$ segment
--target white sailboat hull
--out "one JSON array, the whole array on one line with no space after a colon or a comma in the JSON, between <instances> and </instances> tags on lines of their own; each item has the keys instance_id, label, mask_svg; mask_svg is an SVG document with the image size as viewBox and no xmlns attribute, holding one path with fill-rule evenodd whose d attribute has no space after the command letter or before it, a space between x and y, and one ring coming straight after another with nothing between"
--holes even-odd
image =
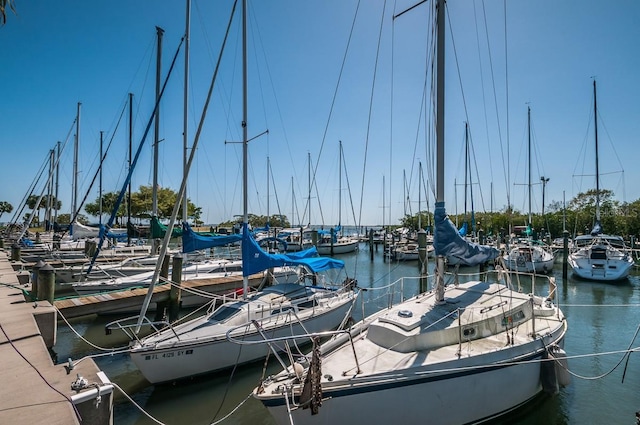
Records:
<instances>
[{"instance_id":1,"label":"white sailboat hull","mask_svg":"<svg viewBox=\"0 0 640 425\"><path fill-rule=\"evenodd\" d=\"M632 258L628 256L620 259L591 259L588 255L582 256L571 254L568 258L568 262L577 276L583 279L602 281L614 281L626 279L634 263Z\"/></svg>"},{"instance_id":2,"label":"white sailboat hull","mask_svg":"<svg viewBox=\"0 0 640 425\"><path fill-rule=\"evenodd\" d=\"M403 423L456 424L473 423L500 416L521 406L543 390L542 372L546 350L552 346L562 347L567 326L561 312L555 307L535 307L532 312L521 314L528 308L525 303L507 313L497 313L491 305L501 305L492 287L484 294L489 298L473 314L487 314L487 322L474 324L476 331L484 334L504 321L503 314L521 323L507 333L499 332L470 341L452 342L470 328L464 324L460 330L456 329L458 319L452 319L445 333L420 332L409 324L413 321L429 316L417 314L434 300L430 297L419 296L391 310L383 311L367 319L367 323L352 330L353 347L343 335L320 347L322 359L320 384L322 403L316 415L298 405L303 385L285 373L271 377L254 391L254 396L264 404L279 424L291 424L290 415L296 425L309 425L339 423L351 424L394 423L401 419ZM466 284L469 297L478 290ZM413 319L407 314L414 311Z\"/></svg>"},{"instance_id":3,"label":"white sailboat hull","mask_svg":"<svg viewBox=\"0 0 640 425\"><path fill-rule=\"evenodd\" d=\"M548 273L552 271L555 261L553 253L538 246L525 246L513 248L508 254L503 257L506 266L509 270L524 273Z\"/></svg>"},{"instance_id":4,"label":"white sailboat hull","mask_svg":"<svg viewBox=\"0 0 640 425\"><path fill-rule=\"evenodd\" d=\"M227 339L226 332L233 327L221 326L218 332L210 334L200 340L187 339L183 341L174 340L169 344L158 343L154 346L135 347L130 354L133 361L148 381L154 384L178 380L188 377L211 373L230 368L234 366L259 360L265 358L268 353L267 344L240 345ZM287 320L276 323L262 323L264 332L271 337L281 337L304 334L308 332L320 332L335 329L343 322L352 302L352 297L345 295L338 304L323 311L316 310L313 315L301 315L302 325L290 316ZM244 341L262 341L261 337L252 325L247 325L245 334L236 333L235 337ZM308 338L297 340L297 343L309 342Z\"/></svg>"},{"instance_id":5,"label":"white sailboat hull","mask_svg":"<svg viewBox=\"0 0 640 425\"><path fill-rule=\"evenodd\" d=\"M537 395L542 389L540 382L540 364L536 362L495 369L483 367L495 360L467 362L470 368L478 364L482 369L471 369L467 372L453 371L437 373L425 368L395 374L386 377L382 376L372 384L356 384L331 389L323 387L323 402L318 415L312 415L309 409L292 410L293 423L300 425L342 423L351 424L394 423L401 419L406 424L428 423L432 425L463 424L476 421L480 418L492 418L506 413L522 405ZM287 405L269 403L263 400L269 411L279 424L290 424ZM376 390L381 386L390 386L386 391ZM495 361L503 356L496 352Z\"/></svg>"},{"instance_id":6,"label":"white sailboat hull","mask_svg":"<svg viewBox=\"0 0 640 425\"><path fill-rule=\"evenodd\" d=\"M359 245L359 241L356 239L350 239L352 240L343 241L339 240L332 245L329 243L318 244L316 248L319 254L319 255L323 255L342 254L354 252L356 251Z\"/></svg>"}]
</instances>

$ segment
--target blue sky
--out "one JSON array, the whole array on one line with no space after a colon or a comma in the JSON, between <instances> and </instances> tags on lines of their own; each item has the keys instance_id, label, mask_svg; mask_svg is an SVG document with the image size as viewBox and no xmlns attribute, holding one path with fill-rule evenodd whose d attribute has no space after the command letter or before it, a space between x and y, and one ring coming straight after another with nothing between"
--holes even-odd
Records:
<instances>
[{"instance_id":1,"label":"blue sky","mask_svg":"<svg viewBox=\"0 0 640 425\"><path fill-rule=\"evenodd\" d=\"M420 119L425 70L429 5L423 5L392 23L390 15L412 5L414 0L364 1L360 4L347 54L346 48L357 5L356 0L249 1L249 138L269 129L269 134L250 142L249 213L269 213L285 213L296 224L307 221L308 155L317 171L311 202L311 223L328 225L341 224L395 224L409 208L404 201L408 190L413 213L418 209L418 160L423 164L425 179L429 180L429 159L424 140L424 121ZM592 76L598 81L601 187L613 190L617 200L630 202L640 198L637 137L640 132L640 85L637 81L640 4L632 0L617 0L607 4L590 0L542 1L448 0L446 115L446 199L449 212L463 212L464 122L469 121L474 152L474 202L476 211L505 208L508 189L513 207L526 212L526 107L531 106L534 152L532 180L548 177L546 203L568 199L594 186ZM100 131L114 140L103 170L104 191L120 191L126 172L128 139L126 119L115 129L129 92L134 93L134 150L138 146L153 107L155 76L155 26L163 27L163 77L185 31L185 3L176 1L132 2L17 2L18 16L10 14L0 33L2 43L0 121L3 165L0 169L0 198L18 206L51 148L67 137L81 101L79 197L83 197L98 164ZM241 146L224 142L241 140L241 90L239 21L235 19L188 183L188 197L203 209L203 221L215 224L242 213ZM192 143L233 2L196 0L192 3L188 142ZM181 51L161 105L159 185L178 190L181 178L184 57ZM74 141L71 136L60 161L60 197L64 212L70 212ZM152 184L151 133L132 178L134 187ZM346 167L339 190L339 140L343 143ZM541 185L533 186L533 212L541 211ZM267 198L267 156L271 164L273 182ZM88 199L94 200L99 193L95 186ZM427 208L423 193L420 207Z\"/></svg>"}]
</instances>

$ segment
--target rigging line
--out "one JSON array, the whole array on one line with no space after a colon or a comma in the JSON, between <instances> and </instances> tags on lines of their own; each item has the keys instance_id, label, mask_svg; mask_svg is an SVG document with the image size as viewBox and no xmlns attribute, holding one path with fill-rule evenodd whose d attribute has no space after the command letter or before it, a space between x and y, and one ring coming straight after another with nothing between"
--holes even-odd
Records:
<instances>
[{"instance_id":1,"label":"rigging line","mask_svg":"<svg viewBox=\"0 0 640 425\"><path fill-rule=\"evenodd\" d=\"M77 408L71 399L56 388L52 385L32 362L28 359L25 356L18 348L13 341L9 336L2 325L0 323L0 329L6 340L20 357L40 376L44 383L70 403L76 416L80 422L82 422L82 418Z\"/></svg>"},{"instance_id":2,"label":"rigging line","mask_svg":"<svg viewBox=\"0 0 640 425\"><path fill-rule=\"evenodd\" d=\"M156 419L147 412L138 404L119 386L114 382L109 383L112 385L120 391L138 410L155 423L161 425L166 425L163 423Z\"/></svg>"},{"instance_id":3,"label":"rigging line","mask_svg":"<svg viewBox=\"0 0 640 425\"><path fill-rule=\"evenodd\" d=\"M485 39L486 37L489 53L489 62L491 79L492 85L498 135L503 166L507 164L507 172L505 176L505 182L508 210L511 204L510 185L509 149L509 125L508 102L508 82L506 91L507 103L507 157L505 161L504 145L501 128L498 109L497 94L495 82L495 73L493 67L493 63L489 39L485 4L483 0L482 6L483 8L483 15L485 30ZM505 18L504 24L505 28L505 54L506 52L506 0L504 0Z\"/></svg>"},{"instance_id":4,"label":"rigging line","mask_svg":"<svg viewBox=\"0 0 640 425\"><path fill-rule=\"evenodd\" d=\"M21 208L16 210L10 222L11 223L17 223L17 219L21 214L24 209L27 200L29 195L32 194L35 189L35 185L36 185L39 178L34 180L29 188L25 194L21 202ZM60 149L59 153L62 154L73 131L76 123L77 117L75 117L72 123L65 139ZM61 159L57 158L57 163L59 163ZM49 158L49 153L47 153L46 158ZM43 165L43 168L46 163L46 159Z\"/></svg>"},{"instance_id":5,"label":"rigging line","mask_svg":"<svg viewBox=\"0 0 640 425\"><path fill-rule=\"evenodd\" d=\"M369 137L371 129L371 124L374 92L378 67L378 63L379 59L383 25L385 12L387 3L385 0L380 18L380 22L374 69L369 105L367 127L365 139L365 147L363 163L363 168L360 201L360 216L357 223L362 223L362 208L364 200L364 189L366 177L366 170L367 158L369 143ZM383 215L384 213L384 205L383 207ZM390 178L389 176L391 184L391 175ZM383 186L383 192L385 190Z\"/></svg>"},{"instance_id":6,"label":"rigging line","mask_svg":"<svg viewBox=\"0 0 640 425\"><path fill-rule=\"evenodd\" d=\"M286 129L284 122L282 111L276 93L275 86L272 73L270 69L269 63L265 58L265 64L267 75L269 81L273 96L273 98L282 130L283 136L291 162L291 166L293 170L293 175L298 175L297 171L295 166L297 162L294 159ZM260 29L256 22L256 30L259 32ZM267 50L262 47L261 51L263 52ZM260 34L259 40L262 41L262 36ZM300 187L297 188L300 190ZM264 109L266 110L266 106Z\"/></svg>"},{"instance_id":7,"label":"rigging line","mask_svg":"<svg viewBox=\"0 0 640 425\"><path fill-rule=\"evenodd\" d=\"M143 147L157 111L159 107L159 103L161 99L173 69L181 47L184 41L184 37L183 36L177 49L159 95L156 100L153 112L147 124L144 134L137 150L126 180L130 180L131 176L139 158ZM106 236L106 232L101 232L100 239L87 271L89 274L99 254ZM121 190L114 206L114 212L117 212L124 198L127 185L125 184ZM112 227L116 215L112 213L107 224L107 227Z\"/></svg>"},{"instance_id":8,"label":"rigging line","mask_svg":"<svg viewBox=\"0 0 640 425\"><path fill-rule=\"evenodd\" d=\"M96 345L91 342L78 333L75 329L69 322L60 310L54 305L56 311L60 316L72 332L83 341L89 345L93 348L103 351L111 352L113 355L113 352L122 350L129 347L125 346L126 347L107 348Z\"/></svg>"},{"instance_id":9,"label":"rigging line","mask_svg":"<svg viewBox=\"0 0 640 425\"><path fill-rule=\"evenodd\" d=\"M477 181L479 182L481 181L479 173L479 168L477 162L477 157L475 154L475 148L473 142L473 138L470 133L469 135L471 151L475 168ZM482 188L483 187L479 185L480 198L483 212L486 212L486 210Z\"/></svg>"},{"instance_id":10,"label":"rigging line","mask_svg":"<svg viewBox=\"0 0 640 425\"><path fill-rule=\"evenodd\" d=\"M487 109L487 103L485 95L484 78L483 73L482 58L480 52L480 39L478 27L478 14L476 10L476 3L474 0L473 4L474 10L474 18L476 35L478 56L480 80L481 87L483 108L485 129L486 134L488 154L489 160L489 169L492 183L494 179L492 161L491 144L490 142L489 131Z\"/></svg>"},{"instance_id":11,"label":"rigging line","mask_svg":"<svg viewBox=\"0 0 640 425\"><path fill-rule=\"evenodd\" d=\"M467 123L469 122L468 110L466 100L464 89L463 87L459 61L458 59L457 50L454 37L452 24L450 19L450 15L448 11L448 6L446 9L447 14L446 14L448 22L448 26L451 37L453 49L454 56L456 65L458 80L460 87L463 105L465 116Z\"/></svg>"},{"instance_id":12,"label":"rigging line","mask_svg":"<svg viewBox=\"0 0 640 425\"><path fill-rule=\"evenodd\" d=\"M315 183L317 168L320 162L320 158L322 153L328 131L329 126L335 105L338 92L342 78L346 63L347 56L351 43L361 1L359 0L358 1L352 22L346 47L344 53L335 89L333 95L329 112L325 126L320 147L317 158L318 158L316 166L313 172L313 180ZM310 211L309 216L310 218Z\"/></svg>"},{"instance_id":13,"label":"rigging line","mask_svg":"<svg viewBox=\"0 0 640 425\"><path fill-rule=\"evenodd\" d=\"M269 170L268 170L271 177L272 187L273 185L274 194L276 202L276 207L279 215L279 219L281 222L281 227L284 227L284 223L282 223L282 218L283 214L281 209L274 178L272 168L269 164ZM270 220L270 217L267 217L267 220ZM290 219L293 220L293 217Z\"/></svg>"},{"instance_id":14,"label":"rigging line","mask_svg":"<svg viewBox=\"0 0 640 425\"><path fill-rule=\"evenodd\" d=\"M507 0L503 0L504 8L504 43L505 65L505 90L506 112L506 133L507 167L507 182L510 182L510 137L509 92L508 63L508 47L507 34L508 36L507 27ZM510 205L511 199L511 193L509 185L507 183L507 205ZM497 112L497 101L496 103L496 114ZM500 139L502 143L502 138L500 138Z\"/></svg>"},{"instance_id":15,"label":"rigging line","mask_svg":"<svg viewBox=\"0 0 640 425\"><path fill-rule=\"evenodd\" d=\"M394 47L395 43L395 22L392 18L391 43L391 65L390 80L391 84L390 95L390 103L392 106L389 112L389 174L391 178L393 170L393 124L394 120L393 118L394 84L393 85L394 78L394 55L395 51ZM390 179L389 189L390 205L391 203L391 181ZM389 210L389 223L391 223L391 207ZM397 4L394 0L394 9ZM362 204L360 208L362 211Z\"/></svg>"},{"instance_id":16,"label":"rigging line","mask_svg":"<svg viewBox=\"0 0 640 425\"><path fill-rule=\"evenodd\" d=\"M28 205L30 196L35 196L35 201L37 201L39 197L33 194L45 171L48 169L50 160L50 152L48 150L42 163L41 167L36 175L37 175L21 202L21 208L16 210L14 217L16 219L15 223L17 223L17 217L21 215L24 210ZM34 212L36 212L36 206L34 203Z\"/></svg>"},{"instance_id":17,"label":"rigging line","mask_svg":"<svg viewBox=\"0 0 640 425\"><path fill-rule=\"evenodd\" d=\"M125 103L122 110L114 131L111 136L111 138L102 157L101 157L98 165L98 169L96 170L87 190L84 197L79 205L75 215L70 221L72 224L80 214L80 212L85 203L94 184L106 159L108 153L114 139L114 138L127 106ZM66 232L65 230L62 234L63 236ZM98 196L102 197L102 193Z\"/></svg>"}]
</instances>

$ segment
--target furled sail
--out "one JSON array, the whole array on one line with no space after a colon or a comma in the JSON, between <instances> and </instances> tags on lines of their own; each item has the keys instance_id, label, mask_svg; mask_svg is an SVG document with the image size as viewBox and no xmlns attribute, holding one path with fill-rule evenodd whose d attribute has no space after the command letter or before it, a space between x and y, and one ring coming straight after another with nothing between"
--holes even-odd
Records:
<instances>
[{"instance_id":1,"label":"furled sail","mask_svg":"<svg viewBox=\"0 0 640 425\"><path fill-rule=\"evenodd\" d=\"M159 221L157 217L152 217L151 222L151 232L150 236L152 239L159 238L164 238L167 228L167 226L163 224ZM172 230L172 237L179 237L182 233L182 229L178 227L174 227Z\"/></svg>"},{"instance_id":2,"label":"furled sail","mask_svg":"<svg viewBox=\"0 0 640 425\"><path fill-rule=\"evenodd\" d=\"M456 228L449 218L446 213L444 202L438 202L436 205L434 215L435 226L434 243L435 254L445 256L457 258L462 265L471 266L477 265L494 259L498 257L499 251L493 247L469 242L461 237Z\"/></svg>"},{"instance_id":3,"label":"furled sail","mask_svg":"<svg viewBox=\"0 0 640 425\"><path fill-rule=\"evenodd\" d=\"M242 241L243 276L248 276L274 267L303 265L309 268L313 272L323 271L335 268L344 268L344 262L340 260L327 257L318 257L316 247L294 253L280 254L271 254L262 250L250 233L246 224L243 226Z\"/></svg>"},{"instance_id":4,"label":"furled sail","mask_svg":"<svg viewBox=\"0 0 640 425\"><path fill-rule=\"evenodd\" d=\"M192 252L198 250L227 245L241 240L242 238L240 234L228 235L204 235L194 232L187 222L183 222L182 235L182 252L185 253Z\"/></svg>"}]
</instances>

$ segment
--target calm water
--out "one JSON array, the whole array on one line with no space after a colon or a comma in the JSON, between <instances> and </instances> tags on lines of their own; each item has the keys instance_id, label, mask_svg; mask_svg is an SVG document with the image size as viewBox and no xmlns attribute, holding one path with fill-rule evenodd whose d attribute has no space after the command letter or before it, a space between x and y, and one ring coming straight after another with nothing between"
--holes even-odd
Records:
<instances>
[{"instance_id":1,"label":"calm water","mask_svg":"<svg viewBox=\"0 0 640 425\"><path fill-rule=\"evenodd\" d=\"M555 270L558 286L558 300L568 320L569 329L565 342L565 350L569 356L585 356L570 359L569 367L578 377L573 377L571 384L554 397L540 396L515 414L494 423L527 425L540 424L636 424L634 413L640 409L640 355L636 354L616 367L623 357L620 353L597 356L593 353L609 353L627 349L632 342L634 347L640 346L640 341L632 341L640 322L640 272L635 269L627 282L620 284L604 284L573 280L562 282L562 264L556 264ZM258 382L263 372L263 363L240 368L233 372L228 372L175 385L154 386L147 383L126 354L96 358L97 364L144 409L163 423L187 425L208 424L223 417L245 399ZM403 276L418 276L416 262L402 264L383 262L380 250L371 262L368 248L363 244L359 254L342 256L350 276L356 275L360 287L375 288L385 286ZM127 339L115 333L105 337L104 324L114 318L89 317L75 320L72 324L79 333L95 344L104 347L126 346ZM67 326L61 323L55 350L61 362L70 357L74 359L99 352L76 337ZM274 424L266 409L258 402L251 398L223 423L232 424ZM154 424L117 392L114 418L117 425ZM388 297L380 296L380 291L367 291L365 295L365 315L385 305ZM418 280L408 280L405 284L405 294L414 295L418 287ZM270 364L267 374L276 372L281 368L276 364ZM360 318L363 310L360 306L354 318ZM530 283L522 282L526 291L530 291Z\"/></svg>"}]
</instances>

